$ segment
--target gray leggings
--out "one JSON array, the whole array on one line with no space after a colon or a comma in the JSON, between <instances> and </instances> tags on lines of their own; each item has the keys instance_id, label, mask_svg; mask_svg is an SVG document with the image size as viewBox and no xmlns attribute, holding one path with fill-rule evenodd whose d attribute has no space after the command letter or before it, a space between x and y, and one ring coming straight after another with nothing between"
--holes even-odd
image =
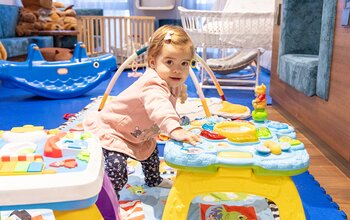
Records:
<instances>
[{"instance_id":1,"label":"gray leggings","mask_svg":"<svg viewBox=\"0 0 350 220\"><path fill-rule=\"evenodd\" d=\"M119 198L119 192L124 186L127 182L128 178L127 164L127 160L130 156L125 154L114 151L103 149L103 152L105 160L105 170ZM158 148L157 145L150 157L143 161L140 161L145 178L145 182L147 186L153 187L158 185L163 181L162 177L160 177L159 166L160 163L158 153Z\"/></svg>"}]
</instances>

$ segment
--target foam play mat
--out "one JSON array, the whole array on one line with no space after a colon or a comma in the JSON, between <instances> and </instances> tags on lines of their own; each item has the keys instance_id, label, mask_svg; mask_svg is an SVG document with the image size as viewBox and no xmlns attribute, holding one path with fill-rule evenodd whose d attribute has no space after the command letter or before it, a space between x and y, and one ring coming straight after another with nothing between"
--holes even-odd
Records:
<instances>
[{"instance_id":1,"label":"foam play mat","mask_svg":"<svg viewBox=\"0 0 350 220\"><path fill-rule=\"evenodd\" d=\"M189 212L188 219L193 220L198 220L200 215L202 220L209 219L209 215L213 215L215 209L228 210L229 212L240 211L251 217L250 219L262 219L271 220L278 216L278 212L271 208L274 205L270 201L258 196L248 194L228 192L214 192L216 193L205 194L197 196L192 202ZM128 182L120 193L121 207L128 210L133 209L138 211L131 212L138 216L143 215L145 219L162 219L163 212L170 189L161 188L159 187L149 187L145 185L141 165L139 162L129 159L128 164L129 177ZM161 159L160 171L163 178L175 178L176 170L170 167ZM130 212L126 215L131 216ZM134 208L138 205L138 209Z\"/></svg>"}]
</instances>

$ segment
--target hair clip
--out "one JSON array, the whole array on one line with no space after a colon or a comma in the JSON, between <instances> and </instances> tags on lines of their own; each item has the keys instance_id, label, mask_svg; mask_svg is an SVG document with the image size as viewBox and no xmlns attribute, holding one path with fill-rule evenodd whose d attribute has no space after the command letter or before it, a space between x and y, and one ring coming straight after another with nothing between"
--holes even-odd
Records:
<instances>
[{"instance_id":1,"label":"hair clip","mask_svg":"<svg viewBox=\"0 0 350 220\"><path fill-rule=\"evenodd\" d=\"M171 41L171 37L174 33L174 31L168 31L164 38L164 42L165 41L168 43L172 42Z\"/></svg>"}]
</instances>

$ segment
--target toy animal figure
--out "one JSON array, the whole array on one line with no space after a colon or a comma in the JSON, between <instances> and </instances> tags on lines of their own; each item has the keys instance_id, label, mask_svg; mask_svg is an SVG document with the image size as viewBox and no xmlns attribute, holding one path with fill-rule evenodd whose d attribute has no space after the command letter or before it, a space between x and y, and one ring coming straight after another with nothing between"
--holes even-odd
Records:
<instances>
[{"instance_id":1,"label":"toy animal figure","mask_svg":"<svg viewBox=\"0 0 350 220\"><path fill-rule=\"evenodd\" d=\"M255 89L255 93L256 97L252 102L254 109L265 109L266 107L266 87L263 83L262 85L258 86Z\"/></svg>"},{"instance_id":2,"label":"toy animal figure","mask_svg":"<svg viewBox=\"0 0 350 220\"><path fill-rule=\"evenodd\" d=\"M240 212L235 211L229 212L223 207L218 207L214 209L213 209L211 213L210 212L210 216L214 217L214 219L229 220L247 220L248 218L240 213Z\"/></svg>"},{"instance_id":3,"label":"toy animal figure","mask_svg":"<svg viewBox=\"0 0 350 220\"><path fill-rule=\"evenodd\" d=\"M263 83L262 85L256 87L255 89L255 93L256 97L252 102L252 103L254 110L252 113L252 118L257 122L264 122L268 115L265 109L267 105L266 102L266 87Z\"/></svg>"},{"instance_id":4,"label":"toy animal figure","mask_svg":"<svg viewBox=\"0 0 350 220\"><path fill-rule=\"evenodd\" d=\"M138 185L133 186L129 184L127 184L126 187L126 189L130 190L133 194L139 195L141 194L145 194L144 188L142 186Z\"/></svg>"},{"instance_id":5,"label":"toy animal figure","mask_svg":"<svg viewBox=\"0 0 350 220\"><path fill-rule=\"evenodd\" d=\"M70 98L79 96L89 91L94 88L103 81L108 79L117 68L116 57L110 54L107 54L96 57L89 58L86 52L85 45L81 42L76 44L72 58L68 61L63 61L51 62L45 61L37 45L33 44L30 45L28 51L28 59L24 62L18 62L4 61L0 60L0 80L2 80L3 85L12 88L21 88L40 96L55 99Z\"/></svg>"}]
</instances>

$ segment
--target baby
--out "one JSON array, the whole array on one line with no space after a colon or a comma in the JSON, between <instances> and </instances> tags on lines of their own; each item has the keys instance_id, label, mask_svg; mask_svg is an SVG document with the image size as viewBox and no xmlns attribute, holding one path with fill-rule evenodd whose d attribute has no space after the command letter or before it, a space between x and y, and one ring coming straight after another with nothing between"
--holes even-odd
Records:
<instances>
[{"instance_id":1,"label":"baby","mask_svg":"<svg viewBox=\"0 0 350 220\"><path fill-rule=\"evenodd\" d=\"M92 132L99 138L102 146L105 159L105 170L111 181L117 194L127 182L128 178L127 165L127 159L132 158L141 162L146 184L151 187L156 186L170 188L172 185L172 181L168 179L164 179L160 176L159 165L160 164L155 136L161 131L170 135L170 137L178 141L186 141L194 145L201 139L198 135L185 130L180 125L180 118L175 109L176 101L182 89L182 85L188 76L189 72L190 63L194 56L194 47L191 39L181 27L165 25L156 30L150 40L148 50L148 66L144 74L138 80L112 100L106 104L103 110L89 115L85 118L83 123L85 130Z\"/></svg>"}]
</instances>

